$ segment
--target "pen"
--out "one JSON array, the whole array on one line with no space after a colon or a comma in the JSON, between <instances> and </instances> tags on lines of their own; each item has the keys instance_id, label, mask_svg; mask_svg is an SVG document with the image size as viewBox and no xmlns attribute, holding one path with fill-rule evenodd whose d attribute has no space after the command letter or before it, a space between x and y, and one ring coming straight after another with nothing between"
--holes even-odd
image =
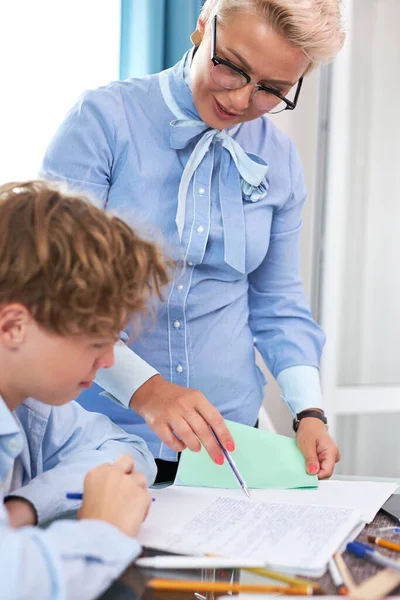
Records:
<instances>
[{"instance_id":1,"label":"pen","mask_svg":"<svg viewBox=\"0 0 400 600\"><path fill-rule=\"evenodd\" d=\"M328 564L329 571L333 582L336 588L338 594L342 596L346 596L348 594L348 590L345 584L341 574L334 560L332 558Z\"/></svg>"},{"instance_id":2,"label":"pen","mask_svg":"<svg viewBox=\"0 0 400 600\"><path fill-rule=\"evenodd\" d=\"M83 500L83 493L67 492L66 495L66 499L75 500ZM154 502L156 499L157 498L152 498L152 502Z\"/></svg>"},{"instance_id":3,"label":"pen","mask_svg":"<svg viewBox=\"0 0 400 600\"><path fill-rule=\"evenodd\" d=\"M227 568L258 567L263 567L266 562L255 559L241 558L218 557L196 556L178 556L161 555L157 556L140 558L135 561L136 566L158 569L204 569L208 568L212 569Z\"/></svg>"},{"instance_id":4,"label":"pen","mask_svg":"<svg viewBox=\"0 0 400 600\"><path fill-rule=\"evenodd\" d=\"M236 478L243 490L247 497L250 499L250 494L246 483L240 473L233 459L228 451L224 447L220 441L212 427L211 430L226 459L234 474Z\"/></svg>"},{"instance_id":5,"label":"pen","mask_svg":"<svg viewBox=\"0 0 400 600\"><path fill-rule=\"evenodd\" d=\"M379 533L384 531L390 533L390 532L393 534L400 533L400 527L396 527L390 526L392 527L386 527L378 528L375 533Z\"/></svg>"},{"instance_id":6,"label":"pen","mask_svg":"<svg viewBox=\"0 0 400 600\"><path fill-rule=\"evenodd\" d=\"M368 541L376 544L382 547L384 547L392 550L398 552L400 552L400 544L398 544L382 538L368 535Z\"/></svg>"},{"instance_id":7,"label":"pen","mask_svg":"<svg viewBox=\"0 0 400 600\"><path fill-rule=\"evenodd\" d=\"M353 554L359 557L364 559L368 559L384 567L389 568L400 571L400 563L392 559L388 558L382 554L373 549L372 547L362 543L355 541L347 544L347 550Z\"/></svg>"},{"instance_id":8,"label":"pen","mask_svg":"<svg viewBox=\"0 0 400 600\"><path fill-rule=\"evenodd\" d=\"M270 585L246 584L218 582L209 582L192 580L166 579L151 579L146 584L147 587L159 590L173 590L190 591L205 592L209 591L228 592L245 592L274 593L288 595L312 595L314 589L310 586L292 586Z\"/></svg>"}]
</instances>

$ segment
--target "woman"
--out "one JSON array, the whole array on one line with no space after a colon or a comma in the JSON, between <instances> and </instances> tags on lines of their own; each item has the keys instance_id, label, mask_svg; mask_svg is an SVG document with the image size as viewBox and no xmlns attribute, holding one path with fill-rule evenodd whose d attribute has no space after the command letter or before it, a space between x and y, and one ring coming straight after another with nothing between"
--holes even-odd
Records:
<instances>
[{"instance_id":1,"label":"woman","mask_svg":"<svg viewBox=\"0 0 400 600\"><path fill-rule=\"evenodd\" d=\"M313 321L303 293L299 270L299 242L302 206L306 195L300 161L292 142L271 123L266 113L296 108L303 77L322 62L331 60L343 44L338 0L205 0L192 41L195 46L174 68L155 75L111 84L98 90L86 92L68 115L48 149L42 170L46 178L66 181L73 188L89 192L97 204L140 226L161 231L178 262L177 274L165 304L160 307L156 325L131 346L136 355L121 343L117 348L115 367L96 381L121 403L134 409L130 412L96 396L83 404L90 409L104 412L122 427L143 437L158 460L160 481L173 478L178 454L185 447L198 451L202 442L217 465L224 461L208 425L212 426L229 452L235 445L221 417L255 426L265 384L254 360L255 345L282 388L284 398L295 416L298 446L306 457L306 469L322 478L330 476L340 453L327 431L322 408L318 367L325 336Z\"/></svg>"}]
</instances>

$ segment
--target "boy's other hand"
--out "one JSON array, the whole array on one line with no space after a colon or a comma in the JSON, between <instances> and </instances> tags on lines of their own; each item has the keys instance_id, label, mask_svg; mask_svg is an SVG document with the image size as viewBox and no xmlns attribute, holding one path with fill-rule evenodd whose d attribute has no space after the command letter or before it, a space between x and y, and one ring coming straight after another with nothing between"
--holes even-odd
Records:
<instances>
[{"instance_id":1,"label":"boy's other hand","mask_svg":"<svg viewBox=\"0 0 400 600\"><path fill-rule=\"evenodd\" d=\"M113 525L125 534L131 537L136 536L142 523L147 515L151 501L151 497L147 489L147 482L144 474L134 472L134 460L128 455L123 455L114 464L103 464L91 470L85 477L84 486L83 502L78 514L78 519L95 519L104 521Z\"/></svg>"},{"instance_id":2,"label":"boy's other hand","mask_svg":"<svg viewBox=\"0 0 400 600\"><path fill-rule=\"evenodd\" d=\"M220 465L224 460L223 454L212 433L210 427L212 427L223 445L231 453L234 449L234 442L221 414L206 398L200 391L180 386L166 381L159 375L155 375L143 384L132 397L130 407L142 417L146 423L160 438L168 447L175 451L179 452L187 448L194 452L200 451L202 444L214 462Z\"/></svg>"},{"instance_id":3,"label":"boy's other hand","mask_svg":"<svg viewBox=\"0 0 400 600\"><path fill-rule=\"evenodd\" d=\"M35 509L31 503L27 500L12 496L7 498L4 502L5 507L8 513L10 526L16 528L26 526L33 526L37 524L37 515Z\"/></svg>"}]
</instances>

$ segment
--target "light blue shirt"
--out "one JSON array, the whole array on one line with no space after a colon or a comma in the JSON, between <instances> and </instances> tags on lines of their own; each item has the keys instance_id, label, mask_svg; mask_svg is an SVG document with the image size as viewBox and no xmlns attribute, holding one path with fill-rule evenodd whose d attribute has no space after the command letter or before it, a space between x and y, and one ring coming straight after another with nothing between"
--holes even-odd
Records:
<instances>
[{"instance_id":1,"label":"light blue shirt","mask_svg":"<svg viewBox=\"0 0 400 600\"><path fill-rule=\"evenodd\" d=\"M47 150L41 173L48 179L65 181L72 189L87 192L97 205L116 213L145 234L163 240L166 252L179 262L176 275L158 312L156 323L146 328L130 346L136 356L120 343L116 350L116 365L111 369L99 373L97 382L126 407L135 390L157 372L173 383L199 389L226 418L249 425L255 424L263 397L264 378L255 363L254 347L258 348L267 365L282 387L284 398L292 411L322 406L318 368L325 336L312 318L303 291L300 275L300 245L301 213L306 194L300 160L292 142L265 116L224 131L210 129L201 121L193 101L187 75L189 54L179 64L163 73L111 84L85 93L67 116ZM176 453L165 447L139 416L99 397L97 391L81 400L87 408L104 412L124 428L143 437L156 457L174 461Z\"/></svg>"},{"instance_id":2,"label":"light blue shirt","mask_svg":"<svg viewBox=\"0 0 400 600\"><path fill-rule=\"evenodd\" d=\"M22 487L12 490L10 494L25 497L35 506L41 523L79 506L78 502L65 499L66 491L83 491L83 479L88 470L101 463L113 461L122 454L128 453L134 458L137 470L146 473L150 485L155 479L155 463L143 441L122 431L102 415L87 413L75 402L59 407L51 407L31 399L27 400L12 413L0 396L0 596L2 600L27 600L33 598L44 600L89 599L97 597L129 564L141 551L139 544L110 524L94 520L59 520L44 530L34 527L14 529L9 526L8 514L3 502L3 488L17 460L21 463Z\"/></svg>"}]
</instances>

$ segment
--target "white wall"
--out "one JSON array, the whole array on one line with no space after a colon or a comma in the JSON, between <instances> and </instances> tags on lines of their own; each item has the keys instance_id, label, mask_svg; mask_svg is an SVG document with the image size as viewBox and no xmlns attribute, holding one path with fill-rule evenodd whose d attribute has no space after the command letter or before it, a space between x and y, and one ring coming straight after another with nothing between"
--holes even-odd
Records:
<instances>
[{"instance_id":1,"label":"white wall","mask_svg":"<svg viewBox=\"0 0 400 600\"><path fill-rule=\"evenodd\" d=\"M0 21L1 25L0 46L0 130L1 134L0 155L0 182L25 179L35 177L47 144L65 115L83 90L101 85L118 78L119 69L120 17L120 3L114 0L19 0L0 3Z\"/></svg>"}]
</instances>

